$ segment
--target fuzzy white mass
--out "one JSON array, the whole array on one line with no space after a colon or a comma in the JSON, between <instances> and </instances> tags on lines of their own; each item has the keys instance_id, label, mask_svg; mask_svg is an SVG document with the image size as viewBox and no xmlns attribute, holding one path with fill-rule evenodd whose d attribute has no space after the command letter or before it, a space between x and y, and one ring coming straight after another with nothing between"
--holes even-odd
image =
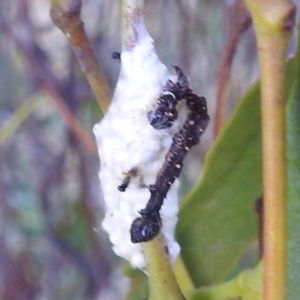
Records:
<instances>
[{"instance_id":1,"label":"fuzzy white mass","mask_svg":"<svg viewBox=\"0 0 300 300\"><path fill-rule=\"evenodd\" d=\"M176 121L171 129L155 130L149 123L146 113L155 108L156 102L168 79L176 81L176 77L169 74L166 66L161 63L156 54L152 38L147 34L129 51L121 52L121 71L112 102L103 120L98 124L94 128L100 159L100 168L99 177L106 207L105 216L102 226L109 235L115 253L129 261L133 267L144 269L146 265L146 261L142 251L142 244L132 244L130 237L130 228L133 221L140 216L138 212L145 207L150 197L149 186L155 183L156 176L164 162L165 156L170 147L174 133L179 126ZM162 231L167 244L171 261L175 260L179 253L180 248L174 237L175 226L177 222L178 204L178 189L179 183L177 179L168 193L160 212L162 220ZM121 192L117 189L129 171L136 166L138 170L137 176L133 178L125 192Z\"/></svg>"}]
</instances>

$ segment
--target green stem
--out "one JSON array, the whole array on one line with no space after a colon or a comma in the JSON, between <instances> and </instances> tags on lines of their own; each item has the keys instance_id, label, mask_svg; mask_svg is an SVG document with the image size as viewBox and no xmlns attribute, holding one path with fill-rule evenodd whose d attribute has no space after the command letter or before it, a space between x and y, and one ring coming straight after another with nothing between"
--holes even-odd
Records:
<instances>
[{"instance_id":1,"label":"green stem","mask_svg":"<svg viewBox=\"0 0 300 300\"><path fill-rule=\"evenodd\" d=\"M148 264L147 264L149 275L149 300L181 300L185 299L181 293L177 283L172 269L167 255L165 249L164 244L164 240L160 234L158 237L149 242L144 243L143 246L144 251Z\"/></svg>"},{"instance_id":2,"label":"green stem","mask_svg":"<svg viewBox=\"0 0 300 300\"><path fill-rule=\"evenodd\" d=\"M286 269L287 247L287 218L286 220L287 202L286 162L285 109L285 66L287 46L292 28L294 24L295 8L290 1L276 0L244 0L252 15L256 33L258 46L261 70L261 100L262 122L263 163L264 207L264 258L265 262L264 281L264 300L282 300L286 299Z\"/></svg>"},{"instance_id":3,"label":"green stem","mask_svg":"<svg viewBox=\"0 0 300 300\"><path fill-rule=\"evenodd\" d=\"M175 262L174 266L174 270L175 276L179 286L183 293L184 292L189 291L194 289L195 288L194 284L182 259L182 256L180 255Z\"/></svg>"}]
</instances>

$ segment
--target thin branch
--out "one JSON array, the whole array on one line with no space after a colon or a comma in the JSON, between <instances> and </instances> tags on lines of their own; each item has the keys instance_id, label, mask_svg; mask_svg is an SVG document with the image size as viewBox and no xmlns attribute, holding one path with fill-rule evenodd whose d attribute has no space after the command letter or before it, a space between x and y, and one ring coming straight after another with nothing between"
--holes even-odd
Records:
<instances>
[{"instance_id":1,"label":"thin branch","mask_svg":"<svg viewBox=\"0 0 300 300\"><path fill-rule=\"evenodd\" d=\"M64 33L69 42L82 70L86 77L103 113L106 112L110 102L111 94L106 79L102 70L101 70L96 57L91 47L80 17L82 1L80 0L52 0L50 15L54 24Z\"/></svg>"},{"instance_id":2,"label":"thin branch","mask_svg":"<svg viewBox=\"0 0 300 300\"><path fill-rule=\"evenodd\" d=\"M82 127L82 126L79 122L74 116L64 102L64 101L56 90L52 85L45 81L42 86L42 87L51 97L51 99L56 106L59 112L63 117L71 131L77 138L85 148L91 152L93 154L98 155L98 151L94 139L86 133L86 132Z\"/></svg>"}]
</instances>

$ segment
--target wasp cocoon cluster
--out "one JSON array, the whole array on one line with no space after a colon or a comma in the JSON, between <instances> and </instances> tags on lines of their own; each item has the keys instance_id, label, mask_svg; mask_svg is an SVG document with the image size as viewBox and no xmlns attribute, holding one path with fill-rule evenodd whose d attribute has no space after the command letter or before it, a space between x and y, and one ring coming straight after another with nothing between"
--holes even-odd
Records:
<instances>
[{"instance_id":1,"label":"wasp cocoon cluster","mask_svg":"<svg viewBox=\"0 0 300 300\"><path fill-rule=\"evenodd\" d=\"M160 233L163 234L171 261L175 260L180 250L179 246L175 239L174 234L177 221L178 205L178 178L182 169L184 159L189 150L198 143L209 121L207 112L206 99L195 94L189 86L188 79L179 67L174 66L176 75L171 75L157 57L152 39L143 26L136 26L137 38L128 51L123 51L120 56L121 64L121 71L112 102L107 113L102 121L94 127L101 163L99 176L106 206L105 218L102 224L104 229L108 233L116 254L128 260L132 266L144 269L147 264L142 250L141 243L150 241ZM179 108L178 102L184 102L188 111L185 122L178 122Z\"/></svg>"},{"instance_id":2,"label":"wasp cocoon cluster","mask_svg":"<svg viewBox=\"0 0 300 300\"><path fill-rule=\"evenodd\" d=\"M129 261L133 267L144 269L147 264L140 243L135 244L131 242L130 229L133 221L140 216L139 212L146 206L150 197L150 187L156 180L156 176L164 163L166 154L171 146L174 134L179 128L178 120L172 119L170 125L157 131L149 122L149 112L154 111L157 106L157 101L164 92L168 83L177 81L177 76L170 74L165 66L156 55L153 39L144 31L139 40L130 50L121 52L121 71L110 107L103 120L98 124L94 128L100 159L100 169L99 176L105 204L105 217L102 224L103 228L109 235L115 253ZM177 222L178 204L178 180L176 180L167 193L165 201L160 210L160 217L162 225L161 231L165 238L166 244L171 261L175 260L181 250L174 236L175 227ZM134 169L133 175L129 172Z\"/></svg>"}]
</instances>

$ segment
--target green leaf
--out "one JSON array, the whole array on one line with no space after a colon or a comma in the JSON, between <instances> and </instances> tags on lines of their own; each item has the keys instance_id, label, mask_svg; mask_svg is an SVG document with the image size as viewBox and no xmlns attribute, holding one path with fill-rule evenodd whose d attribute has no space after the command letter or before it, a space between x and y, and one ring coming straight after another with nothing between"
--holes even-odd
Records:
<instances>
[{"instance_id":1,"label":"green leaf","mask_svg":"<svg viewBox=\"0 0 300 300\"><path fill-rule=\"evenodd\" d=\"M263 263L261 262L253 269L243 270L238 276L224 283L207 287L201 287L196 290L189 292L185 295L187 300L225 300L232 299L255 300L262 300L263 288Z\"/></svg>"},{"instance_id":2,"label":"green leaf","mask_svg":"<svg viewBox=\"0 0 300 300\"><path fill-rule=\"evenodd\" d=\"M295 72L290 71L288 74L288 78L293 84L287 105L287 150L288 182L288 275L287 294L289 300L299 299L300 289L299 283L300 279L300 229L299 223L300 217L300 138L300 48L298 44L298 51L295 60Z\"/></svg>"},{"instance_id":3,"label":"green leaf","mask_svg":"<svg viewBox=\"0 0 300 300\"><path fill-rule=\"evenodd\" d=\"M255 269L251 270L246 270L241 273L238 278L238 282L240 293L241 298L244 300L262 300L263 296L263 265L262 260Z\"/></svg>"},{"instance_id":4,"label":"green leaf","mask_svg":"<svg viewBox=\"0 0 300 300\"><path fill-rule=\"evenodd\" d=\"M260 114L259 95L259 85L255 83L238 103L237 107L206 157L202 177L196 186L186 198L183 203L179 216L179 222L177 230L177 236L182 249L182 257L196 286L207 285L217 283L223 280L250 244L255 241L257 234L257 218L254 208L255 200L262 195Z\"/></svg>"}]
</instances>

